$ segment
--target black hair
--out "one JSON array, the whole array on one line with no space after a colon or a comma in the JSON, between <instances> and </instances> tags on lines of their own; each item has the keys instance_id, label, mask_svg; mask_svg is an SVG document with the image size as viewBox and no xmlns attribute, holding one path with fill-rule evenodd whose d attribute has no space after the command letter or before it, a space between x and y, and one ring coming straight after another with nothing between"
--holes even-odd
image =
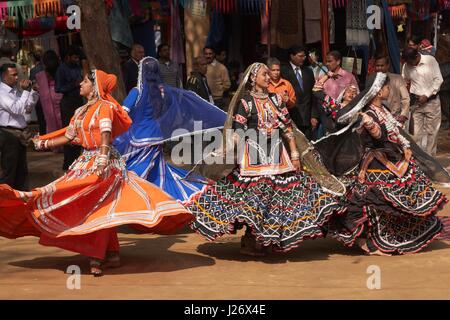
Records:
<instances>
[{"instance_id":1,"label":"black hair","mask_svg":"<svg viewBox=\"0 0 450 320\"><path fill-rule=\"evenodd\" d=\"M412 62L418 57L419 53L417 49L411 48L410 49L409 47L404 49L402 57L407 62Z\"/></svg>"},{"instance_id":2,"label":"black hair","mask_svg":"<svg viewBox=\"0 0 450 320\"><path fill-rule=\"evenodd\" d=\"M305 46L299 45L295 45L290 48L289 49L288 53L290 54L288 55L295 55L301 52L305 52L303 53L307 54L307 50Z\"/></svg>"},{"instance_id":3,"label":"black hair","mask_svg":"<svg viewBox=\"0 0 450 320\"><path fill-rule=\"evenodd\" d=\"M417 45L421 44L420 43L423 39L423 38L417 35L414 35L410 37L406 40L409 42L412 42Z\"/></svg>"},{"instance_id":4,"label":"black hair","mask_svg":"<svg viewBox=\"0 0 450 320\"><path fill-rule=\"evenodd\" d=\"M339 51L335 50L329 52L328 51L327 56L331 56L336 60L340 60L342 63L342 55Z\"/></svg>"},{"instance_id":5,"label":"black hair","mask_svg":"<svg viewBox=\"0 0 450 320\"><path fill-rule=\"evenodd\" d=\"M13 68L17 68L16 64L10 63L6 63L2 65L0 69L0 75L3 75L6 71L7 73L8 69Z\"/></svg>"},{"instance_id":6,"label":"black hair","mask_svg":"<svg viewBox=\"0 0 450 320\"><path fill-rule=\"evenodd\" d=\"M384 59L388 65L389 63L390 65L390 61L389 57L385 54L380 54L376 56L375 59L375 60L379 60Z\"/></svg>"},{"instance_id":7,"label":"black hair","mask_svg":"<svg viewBox=\"0 0 450 320\"><path fill-rule=\"evenodd\" d=\"M69 46L66 51L64 57L72 56L77 55L75 56L81 57L81 53L79 49L77 47L73 46Z\"/></svg>"},{"instance_id":8,"label":"black hair","mask_svg":"<svg viewBox=\"0 0 450 320\"><path fill-rule=\"evenodd\" d=\"M213 51L215 55L216 54L217 56L217 52L216 48L215 48L211 46L206 46L203 48L203 52L207 49L209 49Z\"/></svg>"},{"instance_id":9,"label":"black hair","mask_svg":"<svg viewBox=\"0 0 450 320\"><path fill-rule=\"evenodd\" d=\"M12 49L10 47L2 46L4 47L0 47L0 57L6 57L11 58L12 54Z\"/></svg>"},{"instance_id":10,"label":"black hair","mask_svg":"<svg viewBox=\"0 0 450 320\"><path fill-rule=\"evenodd\" d=\"M45 67L45 70L54 78L55 78L56 72L59 66L59 58L55 51L53 50L49 50L44 53L44 54L42 58L42 61Z\"/></svg>"},{"instance_id":11,"label":"black hair","mask_svg":"<svg viewBox=\"0 0 450 320\"><path fill-rule=\"evenodd\" d=\"M166 46L170 48L169 44L165 43L161 43L157 48L157 51L158 55L159 55L162 49L162 48Z\"/></svg>"}]
</instances>

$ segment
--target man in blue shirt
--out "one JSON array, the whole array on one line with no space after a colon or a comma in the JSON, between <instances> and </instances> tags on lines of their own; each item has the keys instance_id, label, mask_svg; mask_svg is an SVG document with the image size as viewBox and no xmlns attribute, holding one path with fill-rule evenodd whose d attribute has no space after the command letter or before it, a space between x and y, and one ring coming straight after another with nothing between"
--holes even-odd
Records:
<instances>
[{"instance_id":1,"label":"man in blue shirt","mask_svg":"<svg viewBox=\"0 0 450 320\"><path fill-rule=\"evenodd\" d=\"M74 47L69 47L67 51L63 62L59 67L56 73L55 82L55 91L64 94L60 104L62 123L63 127L68 126L75 112L75 110L84 104L83 100L80 94L80 83L82 80L82 69L80 63L80 51ZM63 170L67 170L73 162L80 154L81 150L80 146L64 145L64 157Z\"/></svg>"}]
</instances>

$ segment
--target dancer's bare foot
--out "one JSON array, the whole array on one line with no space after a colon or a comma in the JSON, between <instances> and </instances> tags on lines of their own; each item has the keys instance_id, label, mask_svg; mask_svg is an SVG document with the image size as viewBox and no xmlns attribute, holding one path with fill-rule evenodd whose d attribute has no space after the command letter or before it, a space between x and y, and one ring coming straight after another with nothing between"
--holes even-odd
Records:
<instances>
[{"instance_id":1,"label":"dancer's bare foot","mask_svg":"<svg viewBox=\"0 0 450 320\"><path fill-rule=\"evenodd\" d=\"M367 244L367 240L362 238L358 238L356 241L356 244L364 251L369 254L370 254L370 251Z\"/></svg>"},{"instance_id":2,"label":"dancer's bare foot","mask_svg":"<svg viewBox=\"0 0 450 320\"><path fill-rule=\"evenodd\" d=\"M380 256L392 256L392 254L385 253L377 249L375 251L371 251L368 246L367 241L367 239L361 238L360 238L356 240L356 242L361 249L365 251L365 253L369 255Z\"/></svg>"},{"instance_id":3,"label":"dancer's bare foot","mask_svg":"<svg viewBox=\"0 0 450 320\"><path fill-rule=\"evenodd\" d=\"M376 251L369 252L369 255L382 256L392 256L392 254L385 253L377 249Z\"/></svg>"}]
</instances>

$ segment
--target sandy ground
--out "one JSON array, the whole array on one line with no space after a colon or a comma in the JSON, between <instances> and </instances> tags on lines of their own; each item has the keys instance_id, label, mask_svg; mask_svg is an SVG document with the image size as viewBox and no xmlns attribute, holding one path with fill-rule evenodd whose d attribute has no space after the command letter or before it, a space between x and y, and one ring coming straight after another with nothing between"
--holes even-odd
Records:
<instances>
[{"instance_id":1,"label":"sandy ground","mask_svg":"<svg viewBox=\"0 0 450 320\"><path fill-rule=\"evenodd\" d=\"M224 237L213 243L204 241L199 235L185 231L174 236L140 235L128 234L125 229L119 234L123 267L107 270L102 278L94 278L88 274L87 258L55 248L39 246L36 238L29 237L13 240L0 238L0 299L450 299L450 242L436 241L420 254L392 257L364 256L359 249L345 248L333 240L323 239L304 242L301 247L287 254L275 254L261 259L244 257L239 254L239 235ZM61 156L48 153L29 152L29 166L33 186L42 186L60 175ZM444 130L441 134L439 160L450 169L450 146L449 131ZM80 289L68 289L67 282L74 283L66 272L68 267L73 265L81 267ZM381 289L369 289L367 283L369 276L368 269L374 266L380 270ZM450 215L449 205L441 215ZM450 190L442 190L449 196Z\"/></svg>"}]
</instances>

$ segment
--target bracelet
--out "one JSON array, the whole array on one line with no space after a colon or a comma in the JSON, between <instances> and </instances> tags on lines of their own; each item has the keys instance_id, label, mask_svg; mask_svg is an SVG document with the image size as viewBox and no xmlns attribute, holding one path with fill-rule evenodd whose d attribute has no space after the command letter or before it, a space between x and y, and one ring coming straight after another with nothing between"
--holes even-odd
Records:
<instances>
[{"instance_id":1,"label":"bracelet","mask_svg":"<svg viewBox=\"0 0 450 320\"><path fill-rule=\"evenodd\" d=\"M291 160L299 160L300 158L300 153L297 151L293 151L291 154Z\"/></svg>"},{"instance_id":2,"label":"bracelet","mask_svg":"<svg viewBox=\"0 0 450 320\"><path fill-rule=\"evenodd\" d=\"M111 149L110 145L104 144L103 144L99 147L108 147L106 148Z\"/></svg>"}]
</instances>

